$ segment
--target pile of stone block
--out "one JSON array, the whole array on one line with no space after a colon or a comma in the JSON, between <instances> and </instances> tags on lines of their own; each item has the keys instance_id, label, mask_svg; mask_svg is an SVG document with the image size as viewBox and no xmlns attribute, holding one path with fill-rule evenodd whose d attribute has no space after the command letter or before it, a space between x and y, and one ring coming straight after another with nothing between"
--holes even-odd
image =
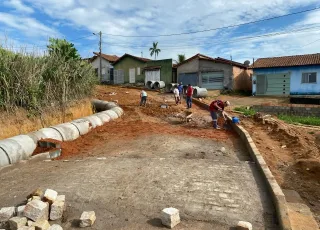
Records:
<instances>
[{"instance_id":1,"label":"pile of stone block","mask_svg":"<svg viewBox=\"0 0 320 230\"><path fill-rule=\"evenodd\" d=\"M55 224L50 226L49 220L55 221L61 219L66 208L66 204L65 195L60 195L55 191L51 189L47 189L43 192L41 189L37 189L28 196L25 204L17 207L5 207L0 209L0 226L6 229L15 230L62 230L62 226Z\"/></svg>"}]
</instances>

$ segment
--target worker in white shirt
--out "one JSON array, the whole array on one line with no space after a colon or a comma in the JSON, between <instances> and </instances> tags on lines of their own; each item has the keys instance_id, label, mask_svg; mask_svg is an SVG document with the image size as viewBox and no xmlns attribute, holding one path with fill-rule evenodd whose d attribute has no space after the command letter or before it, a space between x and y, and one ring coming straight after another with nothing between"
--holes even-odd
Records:
<instances>
[{"instance_id":1,"label":"worker in white shirt","mask_svg":"<svg viewBox=\"0 0 320 230\"><path fill-rule=\"evenodd\" d=\"M141 98L140 102L140 106L143 106L141 105L146 106L147 96L147 95L146 91L142 90L140 94L140 100Z\"/></svg>"},{"instance_id":2,"label":"worker in white shirt","mask_svg":"<svg viewBox=\"0 0 320 230\"><path fill-rule=\"evenodd\" d=\"M177 86L176 85L173 91L175 99L176 105L178 105L181 99L180 96L179 90Z\"/></svg>"}]
</instances>

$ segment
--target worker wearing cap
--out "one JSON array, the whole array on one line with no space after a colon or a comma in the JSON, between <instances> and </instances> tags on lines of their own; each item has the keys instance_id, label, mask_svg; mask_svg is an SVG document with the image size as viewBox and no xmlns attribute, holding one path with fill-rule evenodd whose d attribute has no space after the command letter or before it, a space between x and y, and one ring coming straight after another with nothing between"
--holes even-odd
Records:
<instances>
[{"instance_id":1,"label":"worker wearing cap","mask_svg":"<svg viewBox=\"0 0 320 230\"><path fill-rule=\"evenodd\" d=\"M193 92L193 88L190 83L189 85L188 83L188 87L186 93L186 97L187 109L191 109L192 105L192 98Z\"/></svg>"},{"instance_id":2,"label":"worker wearing cap","mask_svg":"<svg viewBox=\"0 0 320 230\"><path fill-rule=\"evenodd\" d=\"M179 101L181 105L181 101L183 97L183 85L181 81L180 84L178 86L179 93L180 101Z\"/></svg>"},{"instance_id":3,"label":"worker wearing cap","mask_svg":"<svg viewBox=\"0 0 320 230\"><path fill-rule=\"evenodd\" d=\"M218 125L218 117L222 115L225 119L224 115L224 111L225 107L230 106L230 102L228 101L222 102L224 101L218 100L216 100L212 102L209 107L210 112L213 122L213 127L216 129L220 129L220 127Z\"/></svg>"}]
</instances>

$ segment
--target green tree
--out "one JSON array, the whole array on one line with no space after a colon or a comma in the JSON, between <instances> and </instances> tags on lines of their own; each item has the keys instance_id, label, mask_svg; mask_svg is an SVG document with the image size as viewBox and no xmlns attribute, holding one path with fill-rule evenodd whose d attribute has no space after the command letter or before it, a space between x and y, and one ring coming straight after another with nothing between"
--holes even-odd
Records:
<instances>
[{"instance_id":1,"label":"green tree","mask_svg":"<svg viewBox=\"0 0 320 230\"><path fill-rule=\"evenodd\" d=\"M186 59L185 54L179 54L177 55L178 59L176 60L176 64L178 64L184 62Z\"/></svg>"},{"instance_id":2,"label":"green tree","mask_svg":"<svg viewBox=\"0 0 320 230\"><path fill-rule=\"evenodd\" d=\"M157 46L158 46L158 42L153 42L153 47L152 47L149 49L151 57L154 55L155 57L155 61L156 59L156 58L159 54L161 51Z\"/></svg>"},{"instance_id":3,"label":"green tree","mask_svg":"<svg viewBox=\"0 0 320 230\"><path fill-rule=\"evenodd\" d=\"M67 61L72 59L75 60L80 60L80 56L77 49L73 46L75 45L71 43L64 39L61 39L49 38L49 43L51 43L47 46L49 54L52 55L54 54L63 58L64 61Z\"/></svg>"}]
</instances>

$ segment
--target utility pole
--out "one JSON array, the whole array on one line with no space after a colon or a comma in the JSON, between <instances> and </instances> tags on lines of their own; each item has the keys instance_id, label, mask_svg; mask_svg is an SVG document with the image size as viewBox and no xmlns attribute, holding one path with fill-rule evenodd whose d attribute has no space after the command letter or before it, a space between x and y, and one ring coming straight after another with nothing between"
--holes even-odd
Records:
<instances>
[{"instance_id":1,"label":"utility pole","mask_svg":"<svg viewBox=\"0 0 320 230\"><path fill-rule=\"evenodd\" d=\"M102 52L102 33L100 30L99 35L99 57L100 55L99 62L99 69L100 79L100 83L102 80L102 56L101 58Z\"/></svg>"}]
</instances>

